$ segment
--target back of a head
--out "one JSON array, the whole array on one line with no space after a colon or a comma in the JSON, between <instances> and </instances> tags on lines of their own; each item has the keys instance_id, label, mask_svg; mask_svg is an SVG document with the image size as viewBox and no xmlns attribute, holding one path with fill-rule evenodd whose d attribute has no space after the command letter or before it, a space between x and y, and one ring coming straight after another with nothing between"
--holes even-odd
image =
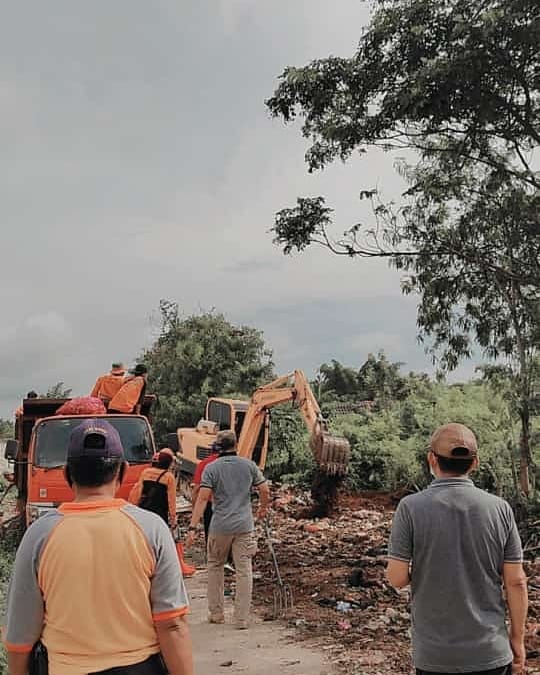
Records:
<instances>
[{"instance_id":1,"label":"back of a head","mask_svg":"<svg viewBox=\"0 0 540 675\"><path fill-rule=\"evenodd\" d=\"M216 442L215 444L220 454L231 452L236 449L237 441L236 433L232 430L223 430L218 433L216 438Z\"/></svg>"},{"instance_id":2,"label":"back of a head","mask_svg":"<svg viewBox=\"0 0 540 675\"><path fill-rule=\"evenodd\" d=\"M436 456L439 467L442 472L451 476L464 476L469 472L478 454L478 447L476 438L473 432L463 424L455 423L449 423L438 428L433 434L430 440L430 450Z\"/></svg>"},{"instance_id":3,"label":"back of a head","mask_svg":"<svg viewBox=\"0 0 540 675\"><path fill-rule=\"evenodd\" d=\"M168 448L164 448L155 455L152 462L153 466L155 466L164 470L169 468L173 462L174 458L173 452Z\"/></svg>"},{"instance_id":4,"label":"back of a head","mask_svg":"<svg viewBox=\"0 0 540 675\"><path fill-rule=\"evenodd\" d=\"M121 375L125 374L126 370L126 369L123 363L119 361L115 362L113 362L111 366L111 373L114 375Z\"/></svg>"},{"instance_id":5,"label":"back of a head","mask_svg":"<svg viewBox=\"0 0 540 675\"><path fill-rule=\"evenodd\" d=\"M26 398L29 399L38 398L38 393L33 390L32 390L27 393Z\"/></svg>"},{"instance_id":6,"label":"back of a head","mask_svg":"<svg viewBox=\"0 0 540 675\"><path fill-rule=\"evenodd\" d=\"M121 440L118 432L111 424L104 420L94 419L87 419L73 430L70 437L67 456L67 474L69 482L81 487L92 488L97 488L110 483L116 478L124 462L124 455Z\"/></svg>"}]
</instances>

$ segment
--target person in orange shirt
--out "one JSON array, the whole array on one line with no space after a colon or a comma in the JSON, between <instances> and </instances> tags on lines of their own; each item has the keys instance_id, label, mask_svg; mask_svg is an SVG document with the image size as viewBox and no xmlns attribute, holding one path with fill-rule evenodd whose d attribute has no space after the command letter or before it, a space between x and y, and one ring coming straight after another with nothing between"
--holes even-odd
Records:
<instances>
[{"instance_id":1,"label":"person in orange shirt","mask_svg":"<svg viewBox=\"0 0 540 675\"><path fill-rule=\"evenodd\" d=\"M18 549L9 588L3 635L8 654L8 672L12 675L28 675L33 646L41 642L47 652L49 675L86 675L99 672L111 672L136 675L193 675L191 640L187 623L188 601L174 542L168 527L154 514L115 498L126 468L122 443L117 430L104 419L94 418L85 420L74 429L69 440L65 476L75 495L74 502L65 503L40 518L28 528Z\"/></svg>"},{"instance_id":2,"label":"person in orange shirt","mask_svg":"<svg viewBox=\"0 0 540 675\"><path fill-rule=\"evenodd\" d=\"M195 508L200 489L203 472L207 465L219 458L219 446L217 443L213 443L210 448L211 454L207 457L199 462L194 473L192 484L192 507ZM206 545L208 542L208 532L212 515L212 500L210 498L205 509L203 516L204 531Z\"/></svg>"},{"instance_id":3,"label":"person in orange shirt","mask_svg":"<svg viewBox=\"0 0 540 675\"><path fill-rule=\"evenodd\" d=\"M142 471L138 481L133 487L128 498L129 502L158 514L173 529L177 524L176 509L176 480L170 468L174 460L174 453L168 448L164 448L154 456L151 467Z\"/></svg>"},{"instance_id":4,"label":"person in orange shirt","mask_svg":"<svg viewBox=\"0 0 540 675\"><path fill-rule=\"evenodd\" d=\"M112 364L111 371L108 373L99 377L96 382L89 396L100 398L106 406L123 385L125 381L126 369L122 363L117 362Z\"/></svg>"},{"instance_id":5,"label":"person in orange shirt","mask_svg":"<svg viewBox=\"0 0 540 675\"><path fill-rule=\"evenodd\" d=\"M143 364L139 364L132 370L128 372L134 377L126 378L122 386L109 402L108 408L108 412L112 414L140 414L142 403L143 403L147 384L147 368Z\"/></svg>"}]
</instances>

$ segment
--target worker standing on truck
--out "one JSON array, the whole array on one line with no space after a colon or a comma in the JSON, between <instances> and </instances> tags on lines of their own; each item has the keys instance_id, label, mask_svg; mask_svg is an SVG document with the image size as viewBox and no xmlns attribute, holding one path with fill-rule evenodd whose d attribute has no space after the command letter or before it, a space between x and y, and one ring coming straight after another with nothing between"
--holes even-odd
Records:
<instances>
[{"instance_id":1,"label":"worker standing on truck","mask_svg":"<svg viewBox=\"0 0 540 675\"><path fill-rule=\"evenodd\" d=\"M65 476L74 493L75 499L44 515L29 527L18 549L8 595L4 638L8 652L9 675L28 675L32 648L39 640L48 652L50 675L78 675L113 670L128 675L193 675L191 641L185 616L188 610L188 601L173 540L168 529L159 517L115 498L126 468L121 440L117 430L104 419L86 419L74 429L69 440Z\"/></svg>"},{"instance_id":2,"label":"worker standing on truck","mask_svg":"<svg viewBox=\"0 0 540 675\"><path fill-rule=\"evenodd\" d=\"M147 383L147 368L142 364L137 364L133 370L129 371L133 377L127 378L122 386L109 402L108 412L112 414L140 414L145 395Z\"/></svg>"},{"instance_id":3,"label":"worker standing on truck","mask_svg":"<svg viewBox=\"0 0 540 675\"><path fill-rule=\"evenodd\" d=\"M440 427L431 437L428 461L434 480L426 490L402 499L392 521L387 578L394 587L412 586L413 658L417 675L468 673L472 675L507 675L524 672L525 660L524 634L527 611L527 585L522 563L522 548L512 509L507 502L474 486L469 474L478 467L478 449L475 434L462 424L451 423ZM507 629L503 584L510 618L510 634Z\"/></svg>"},{"instance_id":4,"label":"worker standing on truck","mask_svg":"<svg viewBox=\"0 0 540 675\"><path fill-rule=\"evenodd\" d=\"M128 501L142 508L156 513L172 528L177 527L176 504L176 480L170 468L174 460L174 453L168 448L164 448L152 458L152 466L142 471L137 482L131 490Z\"/></svg>"},{"instance_id":5,"label":"worker standing on truck","mask_svg":"<svg viewBox=\"0 0 540 675\"><path fill-rule=\"evenodd\" d=\"M236 434L231 430L218 432L219 457L204 469L198 499L192 515L186 546L193 545L198 525L211 496L213 501L213 513L210 525L207 551L208 569L208 618L210 623L224 623L224 565L231 549L236 570L236 588L234 612L234 623L238 629L248 628L253 583L252 572L252 559L257 549L251 502L251 491L254 486L259 493L260 503L257 518L265 518L270 500L269 487L261 471L252 460L236 456Z\"/></svg>"},{"instance_id":6,"label":"worker standing on truck","mask_svg":"<svg viewBox=\"0 0 540 675\"><path fill-rule=\"evenodd\" d=\"M126 372L125 366L120 362L116 362L112 364L110 372L98 378L90 394L91 397L100 398L107 407L110 401L124 384Z\"/></svg>"}]
</instances>

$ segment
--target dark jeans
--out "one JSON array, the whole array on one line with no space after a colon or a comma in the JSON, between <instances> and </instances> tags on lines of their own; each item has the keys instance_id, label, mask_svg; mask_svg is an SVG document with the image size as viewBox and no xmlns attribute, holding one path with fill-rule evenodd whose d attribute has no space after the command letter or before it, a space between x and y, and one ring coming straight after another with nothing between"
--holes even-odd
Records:
<instances>
[{"instance_id":1,"label":"dark jeans","mask_svg":"<svg viewBox=\"0 0 540 675\"><path fill-rule=\"evenodd\" d=\"M121 667L113 668L89 674L90 675L167 675L168 672L160 655L157 654L140 663Z\"/></svg>"},{"instance_id":2,"label":"dark jeans","mask_svg":"<svg viewBox=\"0 0 540 675\"><path fill-rule=\"evenodd\" d=\"M498 668L485 671L477 671L466 674L468 675L511 675L512 668L511 663L510 665ZM416 669L416 675L452 675L454 674L437 673L429 671L425 671L420 669Z\"/></svg>"}]
</instances>

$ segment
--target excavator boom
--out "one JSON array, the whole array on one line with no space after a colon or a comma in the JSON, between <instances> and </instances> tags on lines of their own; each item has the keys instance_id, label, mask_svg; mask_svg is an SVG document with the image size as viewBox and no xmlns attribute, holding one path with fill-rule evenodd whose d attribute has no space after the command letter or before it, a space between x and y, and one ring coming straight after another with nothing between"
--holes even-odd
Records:
<instances>
[{"instance_id":1,"label":"excavator boom","mask_svg":"<svg viewBox=\"0 0 540 675\"><path fill-rule=\"evenodd\" d=\"M238 444L238 452L240 456L250 457L269 409L277 405L290 401L299 409L310 432L310 445L316 462L323 473L340 476L346 473L350 455L350 446L347 439L334 436L329 432L327 426L309 383L302 371L296 370L292 374L281 377L274 381L257 389L252 396L245 418Z\"/></svg>"}]
</instances>

